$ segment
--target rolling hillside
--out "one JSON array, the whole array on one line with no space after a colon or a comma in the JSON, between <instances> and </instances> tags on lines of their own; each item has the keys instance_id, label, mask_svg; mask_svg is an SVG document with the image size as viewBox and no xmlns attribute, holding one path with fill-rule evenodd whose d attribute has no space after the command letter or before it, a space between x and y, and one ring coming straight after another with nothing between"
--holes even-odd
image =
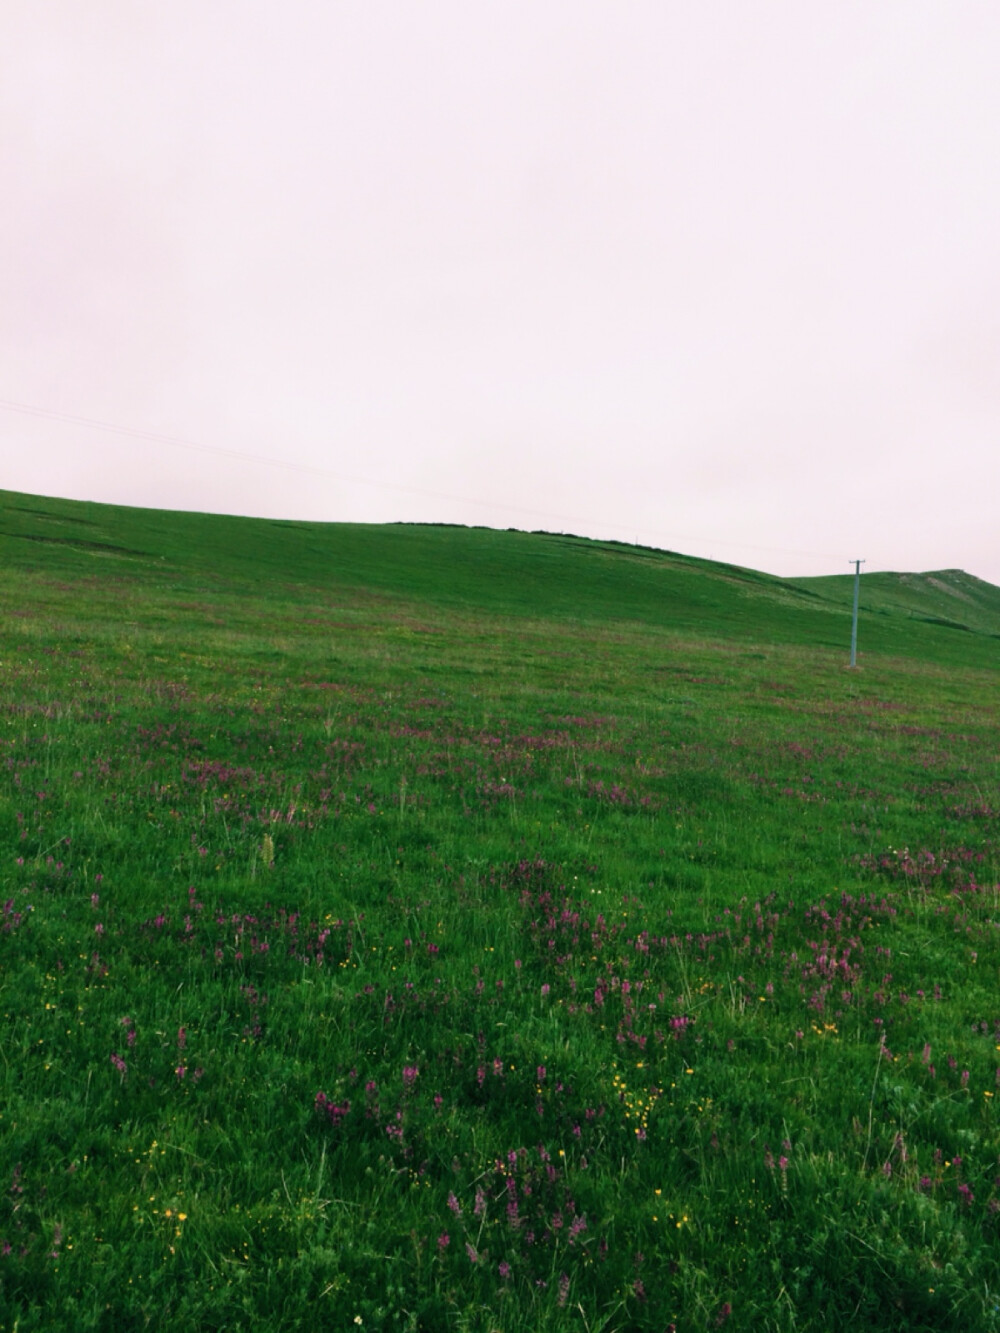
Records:
<instances>
[{"instance_id":1,"label":"rolling hillside","mask_svg":"<svg viewBox=\"0 0 1000 1333\"><path fill-rule=\"evenodd\" d=\"M859 672L847 671L853 578L789 580L655 550L552 534L422 525L319 525L128 509L0 493L0 974L5 979L0 1102L0 1327L31 1333L207 1328L246 1333L361 1327L374 1333L597 1333L784 1333L996 1329L1000 1303L1000 1134L998 665L1000 590L957 571L864 577Z\"/></svg>"},{"instance_id":2,"label":"rolling hillside","mask_svg":"<svg viewBox=\"0 0 1000 1333\"><path fill-rule=\"evenodd\" d=\"M0 556L10 579L15 573L104 580L127 602L130 588L211 600L213 591L251 595L262 582L284 585L290 606L333 598L343 609L371 607L388 599L414 615L427 608L485 611L502 616L563 618L582 621L631 622L714 637L837 648L849 644L852 576L786 580L748 569L653 549L550 533L414 524L319 524L128 508L0 492ZM902 655L990 668L1000 663L1000 589L959 570L919 574L864 574L859 654Z\"/></svg>"}]
</instances>

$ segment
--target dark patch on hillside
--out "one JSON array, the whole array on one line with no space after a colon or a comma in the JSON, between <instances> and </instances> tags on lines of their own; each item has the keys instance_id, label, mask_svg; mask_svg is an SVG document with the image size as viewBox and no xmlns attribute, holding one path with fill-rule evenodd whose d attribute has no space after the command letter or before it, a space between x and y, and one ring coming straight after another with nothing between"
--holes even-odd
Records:
<instances>
[{"instance_id":1,"label":"dark patch on hillside","mask_svg":"<svg viewBox=\"0 0 1000 1333\"><path fill-rule=\"evenodd\" d=\"M125 547L77 538L47 536L47 535L5 532L0 535L12 539L25 540L45 544L67 546L72 548L147 559L147 553Z\"/></svg>"},{"instance_id":2,"label":"dark patch on hillside","mask_svg":"<svg viewBox=\"0 0 1000 1333\"><path fill-rule=\"evenodd\" d=\"M98 527L98 524L90 520L71 515L64 516L41 510L24 506L6 506L13 511L28 514L46 521L61 523L65 522L92 527Z\"/></svg>"}]
</instances>

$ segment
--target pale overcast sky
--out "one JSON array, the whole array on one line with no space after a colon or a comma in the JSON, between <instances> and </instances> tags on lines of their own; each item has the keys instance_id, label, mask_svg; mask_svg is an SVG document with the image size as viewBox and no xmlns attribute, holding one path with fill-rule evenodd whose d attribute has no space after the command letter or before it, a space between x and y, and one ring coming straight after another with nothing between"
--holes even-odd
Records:
<instances>
[{"instance_id":1,"label":"pale overcast sky","mask_svg":"<svg viewBox=\"0 0 1000 1333\"><path fill-rule=\"evenodd\" d=\"M845 572L856 555L872 570L960 567L1000 584L1000 7L995 0L761 0L571 0L351 0L5 0L0 29L0 486L43 494L142 505L336 521L444 521L571 531L656 545L787 574Z\"/></svg>"}]
</instances>

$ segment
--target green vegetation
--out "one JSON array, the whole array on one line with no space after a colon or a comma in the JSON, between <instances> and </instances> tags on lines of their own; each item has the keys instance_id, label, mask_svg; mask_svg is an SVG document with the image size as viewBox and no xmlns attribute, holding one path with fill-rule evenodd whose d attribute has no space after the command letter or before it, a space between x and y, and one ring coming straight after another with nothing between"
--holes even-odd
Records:
<instances>
[{"instance_id":1,"label":"green vegetation","mask_svg":"<svg viewBox=\"0 0 1000 1333\"><path fill-rule=\"evenodd\" d=\"M864 576L859 671L846 670L852 578L790 581L665 553L551 535L452 528L328 526L128 510L0 493L0 829L0 1169L0 1325L9 1330L657 1330L1000 1329L1000 932L997 668L1000 591L956 572Z\"/></svg>"}]
</instances>

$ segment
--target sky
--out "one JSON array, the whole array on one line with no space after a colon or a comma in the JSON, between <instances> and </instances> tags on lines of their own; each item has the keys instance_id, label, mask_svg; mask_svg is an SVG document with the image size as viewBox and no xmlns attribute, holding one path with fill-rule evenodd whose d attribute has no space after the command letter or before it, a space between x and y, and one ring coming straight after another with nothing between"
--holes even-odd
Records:
<instances>
[{"instance_id":1,"label":"sky","mask_svg":"<svg viewBox=\"0 0 1000 1333\"><path fill-rule=\"evenodd\" d=\"M788 575L847 573L856 557L870 570L961 568L1000 585L1000 7L994 1L855 0L557 0L170 0L4 0L0 35L0 488L141 506L342 522L447 522L572 532L651 545Z\"/></svg>"}]
</instances>

